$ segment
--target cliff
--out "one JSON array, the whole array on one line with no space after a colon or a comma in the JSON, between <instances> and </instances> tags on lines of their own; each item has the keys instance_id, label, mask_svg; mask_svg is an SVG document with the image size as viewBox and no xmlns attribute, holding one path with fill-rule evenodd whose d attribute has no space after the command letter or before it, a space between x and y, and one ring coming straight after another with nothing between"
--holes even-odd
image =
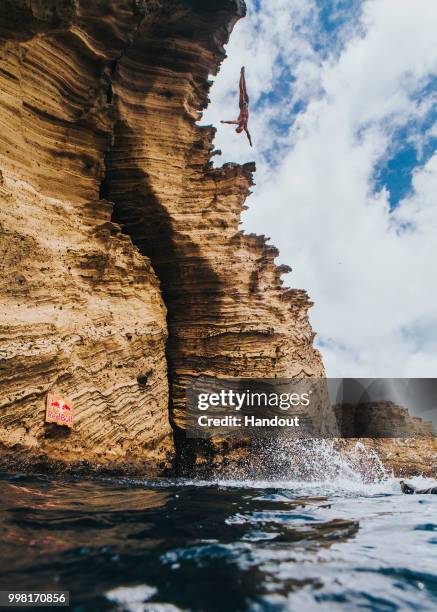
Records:
<instances>
[{"instance_id":1,"label":"cliff","mask_svg":"<svg viewBox=\"0 0 437 612\"><path fill-rule=\"evenodd\" d=\"M281 276L288 268L274 265L277 250L260 237L239 231L240 216L252 184L253 163L212 168L214 129L196 124L208 102L209 74L215 74L225 55L223 48L236 21L246 13L242 0L5 0L0 5L0 221L2 255L0 285L0 454L5 465L98 466L158 473L170 465L174 456L173 433L180 453L185 444L184 429L185 390L191 379L202 375L218 377L284 377L324 375L320 355L314 348L307 312L311 304L305 292L282 288ZM53 390L68 396L75 407L74 429L44 423L45 397Z\"/></svg>"},{"instance_id":2,"label":"cliff","mask_svg":"<svg viewBox=\"0 0 437 612\"><path fill-rule=\"evenodd\" d=\"M372 402L361 402L357 404L343 404L334 406L340 435L345 438L423 438L431 438L435 436L432 422L423 420L419 417L411 416L407 408L398 405L391 401L374 401Z\"/></svg>"},{"instance_id":3,"label":"cliff","mask_svg":"<svg viewBox=\"0 0 437 612\"><path fill-rule=\"evenodd\" d=\"M374 401L355 404L343 404L334 406L339 428L339 432L342 438L336 441L339 449L344 453L346 457L355 455L358 442L363 443L368 451L374 451L384 467L398 477L407 477L413 475L420 475L435 477L437 470L437 439L432 422L410 415L409 410L390 401Z\"/></svg>"}]
</instances>

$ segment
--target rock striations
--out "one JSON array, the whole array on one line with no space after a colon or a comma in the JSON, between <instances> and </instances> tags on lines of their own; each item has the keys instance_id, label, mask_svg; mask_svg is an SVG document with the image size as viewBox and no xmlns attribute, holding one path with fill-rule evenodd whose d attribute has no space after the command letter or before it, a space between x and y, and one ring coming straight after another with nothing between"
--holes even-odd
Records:
<instances>
[{"instance_id":1,"label":"rock striations","mask_svg":"<svg viewBox=\"0 0 437 612\"><path fill-rule=\"evenodd\" d=\"M3 461L100 466L138 468L155 474L170 464L173 450L172 424L178 444L184 444L184 414L186 386L198 375L230 378L323 376L323 368L306 312L311 305L305 292L282 288L281 276L288 268L274 265L277 250L260 237L239 231L240 217L252 184L253 164L212 166L214 128L196 124L208 102L209 74L215 74L225 55L223 48L236 21L246 13L242 0L5 0L0 7L0 227L1 237L0 318L0 448ZM45 398L50 390L66 395L74 403L75 423L71 432L44 422Z\"/></svg>"},{"instance_id":2,"label":"rock striations","mask_svg":"<svg viewBox=\"0 0 437 612\"><path fill-rule=\"evenodd\" d=\"M108 98L111 66L127 46L140 19L127 2L38 2L3 2L0 11L0 168L2 175L0 211L1 257L0 297L1 307L0 336L0 440L3 452L15 458L28 457L31 462L62 462L116 463L148 460L149 465L165 463L173 445L167 414L168 388L165 346L167 336L166 311L156 276L149 262L112 221L113 205L98 195L105 172L104 156L112 141L113 109ZM76 413L73 431L44 423L46 393L55 390L71 398ZM147 384L140 385L136 377L149 371Z\"/></svg>"}]
</instances>

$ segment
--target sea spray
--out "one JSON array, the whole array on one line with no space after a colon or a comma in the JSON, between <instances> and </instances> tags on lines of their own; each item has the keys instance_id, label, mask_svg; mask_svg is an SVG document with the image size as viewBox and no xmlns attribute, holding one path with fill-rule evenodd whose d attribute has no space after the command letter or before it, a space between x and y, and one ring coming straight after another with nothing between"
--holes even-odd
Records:
<instances>
[{"instance_id":1,"label":"sea spray","mask_svg":"<svg viewBox=\"0 0 437 612\"><path fill-rule=\"evenodd\" d=\"M213 477L249 480L261 478L268 481L330 482L364 484L377 483L390 480L393 476L391 472L386 469L376 451L366 446L364 442L358 441L354 444L345 445L343 441L332 439L309 439L301 440L280 438L273 440L262 440L254 441L250 452L239 463L217 469Z\"/></svg>"}]
</instances>

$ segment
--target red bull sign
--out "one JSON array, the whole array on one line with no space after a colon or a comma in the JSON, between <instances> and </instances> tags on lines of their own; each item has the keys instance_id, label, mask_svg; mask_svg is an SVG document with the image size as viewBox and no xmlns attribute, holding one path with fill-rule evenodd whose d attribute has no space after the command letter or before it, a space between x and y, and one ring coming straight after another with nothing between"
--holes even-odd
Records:
<instances>
[{"instance_id":1,"label":"red bull sign","mask_svg":"<svg viewBox=\"0 0 437 612\"><path fill-rule=\"evenodd\" d=\"M51 422L72 428L73 424L73 407L70 401L57 395L52 394L48 394L47 398L46 415L46 422Z\"/></svg>"}]
</instances>

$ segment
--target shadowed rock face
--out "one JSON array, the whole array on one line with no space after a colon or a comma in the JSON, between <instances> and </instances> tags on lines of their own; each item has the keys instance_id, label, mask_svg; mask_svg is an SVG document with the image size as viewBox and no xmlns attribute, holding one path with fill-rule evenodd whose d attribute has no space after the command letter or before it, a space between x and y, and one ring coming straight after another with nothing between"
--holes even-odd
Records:
<instances>
[{"instance_id":1,"label":"shadowed rock face","mask_svg":"<svg viewBox=\"0 0 437 612\"><path fill-rule=\"evenodd\" d=\"M184 446L185 389L190 379L201 374L219 377L264 377L323 376L323 367L306 314L310 304L305 291L284 289L280 278L289 268L274 266L277 250L260 237L239 232L240 215L252 184L253 164L211 167L214 128L195 125L208 101L208 74L215 74L225 55L223 48L236 21L245 14L244 3L236 0L113 0L94 2L82 0L4 1L0 8L0 227L3 253L0 293L3 313L0 331L0 438L4 455L15 456L32 449L38 460L86 461L119 466L126 462L159 471L166 463L172 450L170 420L179 446ZM77 412L72 433L44 425L44 399L53 388L71 398Z\"/></svg>"}]
</instances>

